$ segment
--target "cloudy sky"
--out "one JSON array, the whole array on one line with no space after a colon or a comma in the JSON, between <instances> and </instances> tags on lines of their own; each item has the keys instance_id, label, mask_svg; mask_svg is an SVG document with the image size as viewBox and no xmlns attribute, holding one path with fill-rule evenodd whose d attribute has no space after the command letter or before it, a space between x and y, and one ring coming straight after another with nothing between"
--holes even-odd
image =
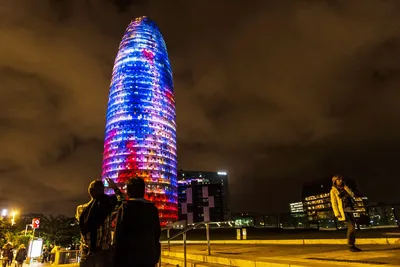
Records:
<instances>
[{"instance_id":1,"label":"cloudy sky","mask_svg":"<svg viewBox=\"0 0 400 267\"><path fill-rule=\"evenodd\" d=\"M100 176L107 96L112 66L124 29L135 16L148 15L157 22L166 40L174 73L177 113L179 160L180 168L195 170L225 170L229 172L232 209L238 211L280 212L287 210L288 202L299 200L302 182L339 173L357 179L363 193L375 201L400 202L398 191L400 184L397 155L400 148L400 30L400 1L360 0L327 1L207 0L2 0L0 4L0 205L18 206L21 210L73 214L76 204L87 200L86 189L89 181Z\"/></svg>"}]
</instances>

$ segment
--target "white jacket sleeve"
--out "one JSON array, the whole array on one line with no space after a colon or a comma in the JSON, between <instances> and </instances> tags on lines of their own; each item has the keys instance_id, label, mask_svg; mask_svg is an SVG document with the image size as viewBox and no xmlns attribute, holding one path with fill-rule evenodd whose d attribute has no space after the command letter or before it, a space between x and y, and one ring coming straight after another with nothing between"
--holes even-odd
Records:
<instances>
[{"instance_id":1,"label":"white jacket sleeve","mask_svg":"<svg viewBox=\"0 0 400 267\"><path fill-rule=\"evenodd\" d=\"M331 203L332 207L335 217L337 217L341 216L340 213L338 206L337 198L335 193L333 189L330 192Z\"/></svg>"}]
</instances>

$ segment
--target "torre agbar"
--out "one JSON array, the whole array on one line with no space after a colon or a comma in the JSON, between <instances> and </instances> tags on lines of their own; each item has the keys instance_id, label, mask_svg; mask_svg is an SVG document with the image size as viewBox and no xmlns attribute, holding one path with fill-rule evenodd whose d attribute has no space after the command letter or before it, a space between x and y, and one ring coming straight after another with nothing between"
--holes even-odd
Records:
<instances>
[{"instance_id":1,"label":"torre agbar","mask_svg":"<svg viewBox=\"0 0 400 267\"><path fill-rule=\"evenodd\" d=\"M159 210L161 226L177 220L177 161L176 138L176 117L172 73L165 42L156 24L147 17L140 17L131 22L126 30L119 47L119 51L115 60L110 88L107 112L102 172L102 178L112 178L121 188L130 177L142 177L146 183L146 198L154 203Z\"/></svg>"}]
</instances>

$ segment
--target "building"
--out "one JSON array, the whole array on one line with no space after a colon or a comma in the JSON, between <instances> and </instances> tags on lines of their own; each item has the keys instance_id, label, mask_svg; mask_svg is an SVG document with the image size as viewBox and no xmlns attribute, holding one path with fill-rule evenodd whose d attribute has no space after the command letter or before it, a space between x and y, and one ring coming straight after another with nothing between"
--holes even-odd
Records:
<instances>
[{"instance_id":1,"label":"building","mask_svg":"<svg viewBox=\"0 0 400 267\"><path fill-rule=\"evenodd\" d=\"M398 214L397 214L400 209L400 204L377 203L369 203L371 204L367 206L367 210L369 215L370 221L370 226L377 227L397 226L396 227L400 226L398 218L399 218Z\"/></svg>"},{"instance_id":2,"label":"building","mask_svg":"<svg viewBox=\"0 0 400 267\"><path fill-rule=\"evenodd\" d=\"M179 220L185 220L188 224L205 221L209 221L218 222L230 220L228 181L228 176L226 172L212 172L190 171L182 171L178 171L178 200Z\"/></svg>"},{"instance_id":3,"label":"building","mask_svg":"<svg viewBox=\"0 0 400 267\"><path fill-rule=\"evenodd\" d=\"M304 213L304 209L303 202L297 202L293 203L290 203L289 205L291 214L300 213Z\"/></svg>"},{"instance_id":4,"label":"building","mask_svg":"<svg viewBox=\"0 0 400 267\"><path fill-rule=\"evenodd\" d=\"M311 223L318 223L321 227L330 228L336 228L337 224L332 208L330 198L330 192L332 185L331 179L329 177L323 179L315 180L309 183L304 183L302 191L302 196L304 209L307 215L308 221ZM356 196L355 200L357 205L355 214L354 212L355 217L360 217L366 215L366 210L365 206L368 199L359 192L358 187L354 179L345 179L345 183L349 186Z\"/></svg>"},{"instance_id":5,"label":"building","mask_svg":"<svg viewBox=\"0 0 400 267\"><path fill-rule=\"evenodd\" d=\"M102 174L103 179L110 178L123 185L129 177L142 177L146 183L146 198L154 203L159 210L161 225L176 221L178 216L177 203L177 161L176 138L176 121L173 78L165 42L156 24L147 17L141 17L132 21L127 28L123 37L115 60L110 88L106 120Z\"/></svg>"}]
</instances>

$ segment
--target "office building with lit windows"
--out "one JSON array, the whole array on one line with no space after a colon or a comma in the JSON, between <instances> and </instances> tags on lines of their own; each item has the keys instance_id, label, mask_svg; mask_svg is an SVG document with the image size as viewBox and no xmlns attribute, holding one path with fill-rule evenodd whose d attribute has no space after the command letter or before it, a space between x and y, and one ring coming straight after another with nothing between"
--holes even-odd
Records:
<instances>
[{"instance_id":1,"label":"office building with lit windows","mask_svg":"<svg viewBox=\"0 0 400 267\"><path fill-rule=\"evenodd\" d=\"M290 203L289 205L291 214L300 213L304 213L304 209L303 202L297 202L293 203Z\"/></svg>"},{"instance_id":2,"label":"office building with lit windows","mask_svg":"<svg viewBox=\"0 0 400 267\"><path fill-rule=\"evenodd\" d=\"M309 183L304 183L302 191L302 195L304 210L310 223L318 223L321 227L328 228L337 228L337 223L334 216L331 204L330 196L330 192L332 185L330 177L324 179L316 180ZM349 179L345 179L346 184L349 186L356 196L355 198L356 204L354 215L357 218L366 215L366 206L368 199L359 192L357 184L355 180Z\"/></svg>"},{"instance_id":3,"label":"office building with lit windows","mask_svg":"<svg viewBox=\"0 0 400 267\"><path fill-rule=\"evenodd\" d=\"M198 222L207 221L218 222L230 220L228 180L228 174L224 172L185 171L181 169L178 173L178 216L180 221L185 221L189 224Z\"/></svg>"}]
</instances>

